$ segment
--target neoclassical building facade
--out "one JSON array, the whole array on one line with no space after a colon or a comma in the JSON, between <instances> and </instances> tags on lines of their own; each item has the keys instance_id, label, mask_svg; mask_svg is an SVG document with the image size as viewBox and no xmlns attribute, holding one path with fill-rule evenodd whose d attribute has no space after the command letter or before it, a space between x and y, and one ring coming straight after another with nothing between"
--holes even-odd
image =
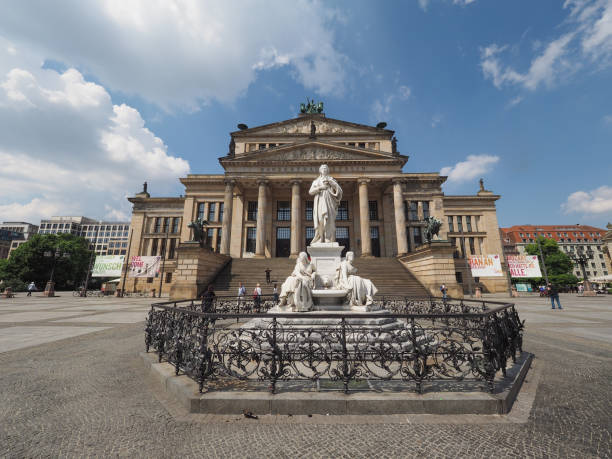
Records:
<instances>
[{"instance_id":1,"label":"neoclassical building facade","mask_svg":"<svg viewBox=\"0 0 612 459\"><path fill-rule=\"evenodd\" d=\"M456 279L462 285L468 276L464 254L503 254L501 244L495 203L501 197L483 188L475 195L448 196L440 188L447 178L436 173L402 172L409 157L400 153L392 130L328 118L323 114L300 114L297 118L250 128L239 124L240 130L231 133L230 152L219 159L225 174L191 174L180 179L186 190L182 197L151 197L146 190L129 199L133 206L130 255L166 255L163 275L164 289L173 282L178 246L194 237L188 223L200 218L207 221L206 229L212 250L234 258L250 258L295 257L308 246L314 235L312 216L313 199L307 191L324 162L344 190L336 221L336 241L360 257L401 257L413 253L424 244L424 218L432 214L443 221L440 238L449 240L453 246ZM479 279L490 292L506 290L506 278ZM135 283L130 279L126 289L140 290L144 281L140 279Z\"/></svg>"}]
</instances>

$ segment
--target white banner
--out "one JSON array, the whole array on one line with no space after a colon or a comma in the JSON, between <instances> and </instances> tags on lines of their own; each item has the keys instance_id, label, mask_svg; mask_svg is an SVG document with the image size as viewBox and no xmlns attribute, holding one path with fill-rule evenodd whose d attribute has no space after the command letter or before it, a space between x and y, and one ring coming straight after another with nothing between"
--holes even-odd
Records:
<instances>
[{"instance_id":1,"label":"white banner","mask_svg":"<svg viewBox=\"0 0 612 459\"><path fill-rule=\"evenodd\" d=\"M91 273L91 277L116 277L121 276L121 273L124 261L125 255L108 255L106 256L96 256L95 262Z\"/></svg>"},{"instance_id":2,"label":"white banner","mask_svg":"<svg viewBox=\"0 0 612 459\"><path fill-rule=\"evenodd\" d=\"M540 270L538 257L534 255L514 256L508 255L507 258L508 266L510 271L511 277L525 278L538 277L542 277L541 270Z\"/></svg>"},{"instance_id":3,"label":"white banner","mask_svg":"<svg viewBox=\"0 0 612 459\"><path fill-rule=\"evenodd\" d=\"M161 259L161 256L132 256L130 264L128 274L129 277L134 278L141 278L156 277L159 275Z\"/></svg>"},{"instance_id":4,"label":"white banner","mask_svg":"<svg viewBox=\"0 0 612 459\"><path fill-rule=\"evenodd\" d=\"M470 255L468 259L471 270L472 276L476 277L503 276L503 273L499 255Z\"/></svg>"}]
</instances>

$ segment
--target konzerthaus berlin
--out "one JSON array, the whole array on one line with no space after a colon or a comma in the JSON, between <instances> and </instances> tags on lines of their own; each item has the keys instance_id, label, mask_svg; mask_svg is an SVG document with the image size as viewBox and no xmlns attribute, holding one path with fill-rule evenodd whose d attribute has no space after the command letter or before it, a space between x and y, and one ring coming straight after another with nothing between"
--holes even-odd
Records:
<instances>
[{"instance_id":1,"label":"konzerthaus berlin","mask_svg":"<svg viewBox=\"0 0 612 459\"><path fill-rule=\"evenodd\" d=\"M436 293L441 283L451 284L453 294L479 285L485 292L507 291L507 277L472 278L467 269L464 254L498 254L503 257L495 203L501 197L481 187L475 195L445 195L441 187L447 178L436 173L402 172L409 158L398 151L394 131L386 129L384 123L375 127L328 118L322 113L307 113L293 119L255 127L239 126L240 130L231 133L230 152L218 159L225 174L192 174L180 179L186 190L182 197L150 197L146 190L129 199L133 205L130 255L164 255L163 292L168 293L175 282L195 279L186 269L179 272L182 246L194 238L189 223L199 218L206 220L210 246L219 259L231 257L235 264L244 259L295 257L308 246L314 234L312 219L313 198L307 192L322 163L327 164L333 177L339 182L344 192L337 214L336 240L358 257L386 257L393 263L399 262L431 293ZM443 223L439 236L450 243L438 242L433 251L424 241L424 217L437 216ZM140 291L157 288L160 280L128 279L126 291ZM197 277L198 284L212 280Z\"/></svg>"}]
</instances>

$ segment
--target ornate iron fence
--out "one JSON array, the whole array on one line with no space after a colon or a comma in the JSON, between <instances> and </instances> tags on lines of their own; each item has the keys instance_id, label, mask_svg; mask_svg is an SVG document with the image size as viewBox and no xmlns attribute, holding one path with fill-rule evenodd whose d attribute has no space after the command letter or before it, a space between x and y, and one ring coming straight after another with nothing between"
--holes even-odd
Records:
<instances>
[{"instance_id":1,"label":"ornate iron fence","mask_svg":"<svg viewBox=\"0 0 612 459\"><path fill-rule=\"evenodd\" d=\"M165 360L174 365L176 374L183 372L199 383L200 391L211 383L226 380L265 381L270 391L275 393L278 381L330 381L340 383L344 391L348 392L352 383L363 381L392 381L395 388L414 387L419 392L423 391L424 384L442 381L479 383L493 392L495 376L500 370L505 377L508 358L515 361L517 352L522 351L522 323L513 304L480 301L426 298L381 297L376 300L389 313L266 313L274 304L272 297L238 299L234 297L217 297L211 301L188 300L153 304L147 320L145 335L145 350L156 349L160 361Z\"/></svg>"}]
</instances>

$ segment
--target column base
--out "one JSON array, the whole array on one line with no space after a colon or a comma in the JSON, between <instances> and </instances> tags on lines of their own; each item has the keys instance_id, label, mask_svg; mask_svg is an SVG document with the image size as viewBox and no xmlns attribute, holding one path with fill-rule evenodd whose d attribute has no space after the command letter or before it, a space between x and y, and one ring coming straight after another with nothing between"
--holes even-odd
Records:
<instances>
[{"instance_id":1,"label":"column base","mask_svg":"<svg viewBox=\"0 0 612 459\"><path fill-rule=\"evenodd\" d=\"M268 258L265 255L261 254L254 254L252 258L259 259L263 259Z\"/></svg>"}]
</instances>

